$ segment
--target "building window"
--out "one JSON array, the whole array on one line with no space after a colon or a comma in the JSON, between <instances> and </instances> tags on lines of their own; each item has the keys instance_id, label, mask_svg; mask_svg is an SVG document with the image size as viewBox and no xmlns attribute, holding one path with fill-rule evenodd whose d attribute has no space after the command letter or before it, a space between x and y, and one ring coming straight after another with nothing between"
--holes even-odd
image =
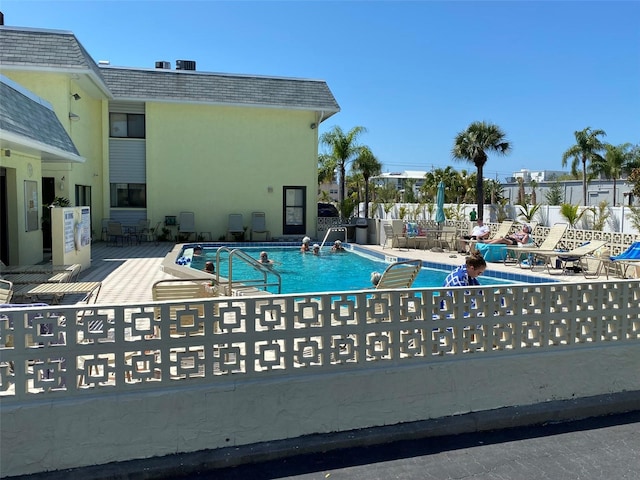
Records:
<instances>
[{"instance_id":1,"label":"building window","mask_svg":"<svg viewBox=\"0 0 640 480\"><path fill-rule=\"evenodd\" d=\"M110 191L110 206L113 207L136 208L146 208L146 184L124 183L112 183Z\"/></svg>"},{"instance_id":2,"label":"building window","mask_svg":"<svg viewBox=\"0 0 640 480\"><path fill-rule=\"evenodd\" d=\"M127 138L145 138L145 116L141 114L110 113L110 137Z\"/></svg>"}]
</instances>

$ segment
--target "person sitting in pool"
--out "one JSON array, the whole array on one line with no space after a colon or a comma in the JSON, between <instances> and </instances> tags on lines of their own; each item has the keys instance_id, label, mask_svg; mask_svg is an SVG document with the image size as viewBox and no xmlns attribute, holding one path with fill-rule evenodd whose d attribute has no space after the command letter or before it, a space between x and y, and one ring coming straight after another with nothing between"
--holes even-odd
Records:
<instances>
[{"instance_id":1,"label":"person sitting in pool","mask_svg":"<svg viewBox=\"0 0 640 480\"><path fill-rule=\"evenodd\" d=\"M305 236L302 241L301 250L301 252L309 252L310 250L310 245L309 247L310 241L311 239L307 236Z\"/></svg>"},{"instance_id":2,"label":"person sitting in pool","mask_svg":"<svg viewBox=\"0 0 640 480\"><path fill-rule=\"evenodd\" d=\"M485 241L482 243L491 244L505 244L509 246L513 246L525 244L530 243L530 233L531 233L529 225L524 224L521 229L521 230L510 235L503 237ZM483 242L480 239L479 242Z\"/></svg>"},{"instance_id":3,"label":"person sitting in pool","mask_svg":"<svg viewBox=\"0 0 640 480\"><path fill-rule=\"evenodd\" d=\"M315 255L319 255L320 253L320 246L318 244L314 244L313 247L312 253Z\"/></svg>"},{"instance_id":4,"label":"person sitting in pool","mask_svg":"<svg viewBox=\"0 0 640 480\"><path fill-rule=\"evenodd\" d=\"M262 251L260 254L260 263L270 265L274 265L275 262L272 260L268 258L268 255L266 251Z\"/></svg>"},{"instance_id":5,"label":"person sitting in pool","mask_svg":"<svg viewBox=\"0 0 640 480\"><path fill-rule=\"evenodd\" d=\"M477 250L466 258L465 264L458 267L447 276L443 285L444 287L461 286L476 286L480 284L477 278L480 275L486 270L486 262L482 255Z\"/></svg>"},{"instance_id":6,"label":"person sitting in pool","mask_svg":"<svg viewBox=\"0 0 640 480\"><path fill-rule=\"evenodd\" d=\"M375 288L378 284L382 276L382 274L376 271L375 271L371 273L370 281Z\"/></svg>"},{"instance_id":7,"label":"person sitting in pool","mask_svg":"<svg viewBox=\"0 0 640 480\"><path fill-rule=\"evenodd\" d=\"M194 247L193 251L193 255L196 256L201 256L203 251L203 250L202 246L198 245Z\"/></svg>"},{"instance_id":8,"label":"person sitting in pool","mask_svg":"<svg viewBox=\"0 0 640 480\"><path fill-rule=\"evenodd\" d=\"M215 273L215 267L213 262L211 261L207 261L205 264L204 271L211 274Z\"/></svg>"},{"instance_id":9,"label":"person sitting in pool","mask_svg":"<svg viewBox=\"0 0 640 480\"><path fill-rule=\"evenodd\" d=\"M340 240L336 240L333 245L331 249L332 252L345 251L344 246L343 248L342 243Z\"/></svg>"}]
</instances>

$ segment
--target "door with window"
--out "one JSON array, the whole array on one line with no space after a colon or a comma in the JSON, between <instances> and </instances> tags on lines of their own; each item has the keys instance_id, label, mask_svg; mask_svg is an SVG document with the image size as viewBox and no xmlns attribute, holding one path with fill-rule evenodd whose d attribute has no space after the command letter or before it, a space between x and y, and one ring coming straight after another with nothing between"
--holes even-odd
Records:
<instances>
[{"instance_id":1,"label":"door with window","mask_svg":"<svg viewBox=\"0 0 640 480\"><path fill-rule=\"evenodd\" d=\"M283 234L288 235L302 235L306 233L306 187L285 186L283 189L283 217L284 221L283 228Z\"/></svg>"}]
</instances>

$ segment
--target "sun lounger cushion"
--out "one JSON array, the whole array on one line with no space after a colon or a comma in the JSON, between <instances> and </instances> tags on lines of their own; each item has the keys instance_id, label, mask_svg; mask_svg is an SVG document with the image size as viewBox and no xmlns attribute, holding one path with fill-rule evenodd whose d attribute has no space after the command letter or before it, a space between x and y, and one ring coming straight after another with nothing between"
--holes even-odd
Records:
<instances>
[{"instance_id":1,"label":"sun lounger cushion","mask_svg":"<svg viewBox=\"0 0 640 480\"><path fill-rule=\"evenodd\" d=\"M496 244L476 243L476 248L482 255L487 262L502 262L505 260L507 253L507 245L503 244Z\"/></svg>"}]
</instances>

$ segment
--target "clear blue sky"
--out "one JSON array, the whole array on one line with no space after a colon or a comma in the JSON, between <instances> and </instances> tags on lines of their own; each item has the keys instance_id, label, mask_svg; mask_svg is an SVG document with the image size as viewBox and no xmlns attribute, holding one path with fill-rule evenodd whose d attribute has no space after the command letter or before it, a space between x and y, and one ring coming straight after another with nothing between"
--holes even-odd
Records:
<instances>
[{"instance_id":1,"label":"clear blue sky","mask_svg":"<svg viewBox=\"0 0 640 480\"><path fill-rule=\"evenodd\" d=\"M448 166L475 171L471 164L453 161L450 154L455 135L477 119L495 123L504 130L514 149L508 157L490 157L485 167L485 176L502 178L523 168L560 170L562 153L575 143L574 131L589 127L605 130L609 144L640 143L640 2L592 1L411 1L198 1L2 0L0 7L5 16L5 25L66 30L72 31L96 61L109 60L112 65L153 68L156 60L168 60L175 69L175 59L195 60L199 71L322 79L327 82L342 110L321 125L320 134L338 124L345 132L357 125L368 129L361 139L384 165L384 171L421 170Z\"/></svg>"}]
</instances>

